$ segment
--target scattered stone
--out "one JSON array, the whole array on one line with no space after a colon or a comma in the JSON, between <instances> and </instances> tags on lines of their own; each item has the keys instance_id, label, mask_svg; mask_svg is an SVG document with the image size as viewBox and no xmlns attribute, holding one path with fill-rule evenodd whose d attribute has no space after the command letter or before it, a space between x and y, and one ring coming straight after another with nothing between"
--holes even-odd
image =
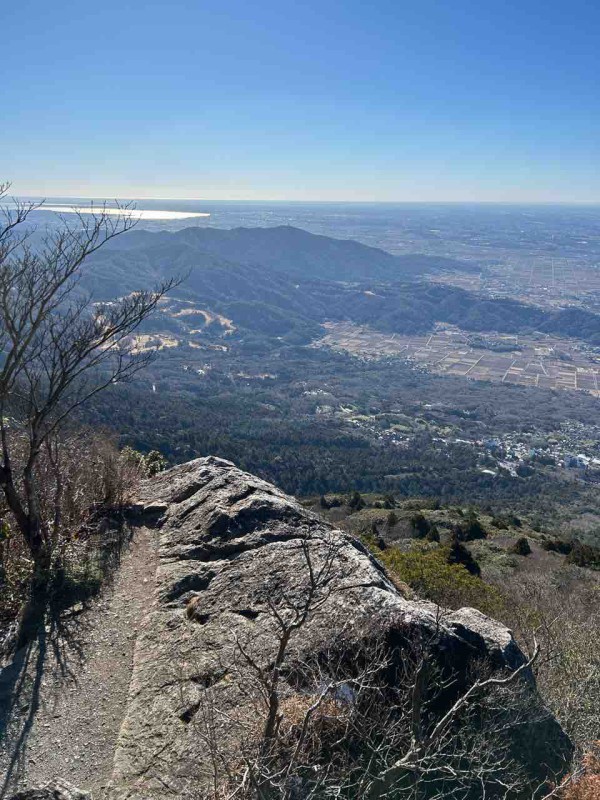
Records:
<instances>
[{"instance_id":1,"label":"scattered stone","mask_svg":"<svg viewBox=\"0 0 600 800\"><path fill-rule=\"evenodd\" d=\"M92 795L86 792L81 791L65 781L54 781L41 788L24 790L16 793L8 800L92 800Z\"/></svg>"}]
</instances>

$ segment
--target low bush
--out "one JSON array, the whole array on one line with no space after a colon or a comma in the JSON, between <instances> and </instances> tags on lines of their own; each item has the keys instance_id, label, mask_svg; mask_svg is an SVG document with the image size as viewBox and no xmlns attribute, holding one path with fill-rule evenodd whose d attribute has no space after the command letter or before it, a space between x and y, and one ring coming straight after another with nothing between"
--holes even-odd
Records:
<instances>
[{"instance_id":1,"label":"low bush","mask_svg":"<svg viewBox=\"0 0 600 800\"><path fill-rule=\"evenodd\" d=\"M514 554L522 556L526 556L530 555L532 551L530 546L529 541L526 537L519 537L516 541L511 549Z\"/></svg>"},{"instance_id":2,"label":"low bush","mask_svg":"<svg viewBox=\"0 0 600 800\"><path fill-rule=\"evenodd\" d=\"M479 577L481 573L479 565L468 549L454 535L448 549L448 563L461 565L473 576Z\"/></svg>"},{"instance_id":3,"label":"low bush","mask_svg":"<svg viewBox=\"0 0 600 800\"><path fill-rule=\"evenodd\" d=\"M359 511L366 507L366 502L358 491L354 491L349 495L347 503L351 513Z\"/></svg>"},{"instance_id":4,"label":"low bush","mask_svg":"<svg viewBox=\"0 0 600 800\"><path fill-rule=\"evenodd\" d=\"M575 540L567 557L567 562L577 566L596 570L600 570L600 548Z\"/></svg>"},{"instance_id":5,"label":"low bush","mask_svg":"<svg viewBox=\"0 0 600 800\"><path fill-rule=\"evenodd\" d=\"M81 429L66 433L53 442L39 460L37 478L40 489L40 504L50 534L51 562L47 582L48 596L64 605L86 599L97 592L116 557L115 553L122 545L122 509L129 501L139 480L163 468L165 463L159 453L142 454L129 448L119 451L115 440L105 433ZM30 596L34 567L29 551L5 503L0 500L0 629L15 619ZM20 451L17 445L12 451L18 456Z\"/></svg>"},{"instance_id":6,"label":"low bush","mask_svg":"<svg viewBox=\"0 0 600 800\"><path fill-rule=\"evenodd\" d=\"M395 547L389 547L385 550L376 552L377 557L382 561L393 576L408 585L418 596L432 601L442 606L454 609L465 606L475 607L484 613L493 614L497 612L501 604L499 593L476 576L471 574L463 564L448 562L452 555L450 548L440 547L429 549L415 549L405 553Z\"/></svg>"},{"instance_id":7,"label":"low bush","mask_svg":"<svg viewBox=\"0 0 600 800\"><path fill-rule=\"evenodd\" d=\"M554 552L564 555L569 555L573 547L572 543L568 541L557 539L549 539L542 542L542 548L547 551Z\"/></svg>"},{"instance_id":8,"label":"low bush","mask_svg":"<svg viewBox=\"0 0 600 800\"><path fill-rule=\"evenodd\" d=\"M476 517L472 516L457 524L453 528L453 532L456 538L460 541L466 542L487 538L487 532L481 523Z\"/></svg>"},{"instance_id":9,"label":"low bush","mask_svg":"<svg viewBox=\"0 0 600 800\"><path fill-rule=\"evenodd\" d=\"M423 514L419 512L411 516L409 520L411 526L414 532L415 538L422 539L426 537L430 529L430 524Z\"/></svg>"}]
</instances>

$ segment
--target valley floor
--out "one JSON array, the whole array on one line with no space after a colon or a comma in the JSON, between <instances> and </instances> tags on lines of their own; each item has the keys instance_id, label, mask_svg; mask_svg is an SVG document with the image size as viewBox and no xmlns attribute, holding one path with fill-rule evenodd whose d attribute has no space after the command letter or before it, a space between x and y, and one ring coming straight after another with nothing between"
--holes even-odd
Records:
<instances>
[{"instance_id":1,"label":"valley floor","mask_svg":"<svg viewBox=\"0 0 600 800\"><path fill-rule=\"evenodd\" d=\"M43 634L29 646L19 651L13 663L0 672L0 730L6 734L0 741L0 798L8 797L14 790L23 786L38 786L57 778L62 778L102 799L111 775L115 746L125 709L131 676L134 648L140 625L152 602L156 565L156 550L151 531L138 527L115 575L114 581L90 607L66 619L47 624Z\"/></svg>"}]
</instances>

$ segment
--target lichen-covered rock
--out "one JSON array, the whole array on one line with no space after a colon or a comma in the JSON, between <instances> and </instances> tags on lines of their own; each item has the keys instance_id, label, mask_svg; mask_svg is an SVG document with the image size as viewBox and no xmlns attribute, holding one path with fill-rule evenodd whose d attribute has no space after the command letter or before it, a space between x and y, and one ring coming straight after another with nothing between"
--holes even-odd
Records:
<instances>
[{"instance_id":1,"label":"lichen-covered rock","mask_svg":"<svg viewBox=\"0 0 600 800\"><path fill-rule=\"evenodd\" d=\"M79 790L68 783L63 781L54 781L40 788L28 789L20 791L13 795L9 800L92 800L91 794Z\"/></svg>"},{"instance_id":2,"label":"lichen-covered rock","mask_svg":"<svg viewBox=\"0 0 600 800\"><path fill-rule=\"evenodd\" d=\"M411 631L423 637L436 634L442 658L463 669L474 659L484 658L495 666L517 668L525 659L506 627L470 608L441 616L435 604L405 598L389 580L382 566L352 537L332 527L268 483L243 472L227 461L205 457L167 471L146 484L138 502L159 527L159 560L155 601L136 645L134 669L127 714L120 733L110 794L112 800L152 800L167 796L182 797L190 790L208 756L206 745L197 734L193 721L207 689L225 681L236 694L235 675L227 674L237 641L251 638L262 664L272 661L275 645L270 604L283 597L292 602L300 589L299 576L306 572L305 546L308 541L317 561L325 558L333 545L336 550L336 567L326 611L312 618L302 631L302 646L306 652L319 653L345 636L349 640L370 631ZM554 719L545 711L532 725L527 737L543 745L546 766L558 770L570 751L570 743ZM226 728L221 731L223 749L235 747ZM244 704L243 687L239 687L236 703ZM535 695L533 676L525 675Z\"/></svg>"}]
</instances>

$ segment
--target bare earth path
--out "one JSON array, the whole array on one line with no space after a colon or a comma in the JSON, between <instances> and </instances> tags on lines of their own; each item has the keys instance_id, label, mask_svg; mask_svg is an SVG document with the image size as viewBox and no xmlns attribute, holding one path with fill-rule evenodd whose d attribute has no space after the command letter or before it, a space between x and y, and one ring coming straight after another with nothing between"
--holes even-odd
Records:
<instances>
[{"instance_id":1,"label":"bare earth path","mask_svg":"<svg viewBox=\"0 0 600 800\"><path fill-rule=\"evenodd\" d=\"M116 741L124 713L131 676L134 645L140 625L152 602L156 568L156 548L152 532L145 528L137 528L123 556L113 581L86 610L56 624L47 624L45 630L29 647L19 651L13 663L0 672L0 798L9 797L16 788L37 786L56 778L62 778L81 788L92 792L94 800L100 800L111 774Z\"/></svg>"}]
</instances>

